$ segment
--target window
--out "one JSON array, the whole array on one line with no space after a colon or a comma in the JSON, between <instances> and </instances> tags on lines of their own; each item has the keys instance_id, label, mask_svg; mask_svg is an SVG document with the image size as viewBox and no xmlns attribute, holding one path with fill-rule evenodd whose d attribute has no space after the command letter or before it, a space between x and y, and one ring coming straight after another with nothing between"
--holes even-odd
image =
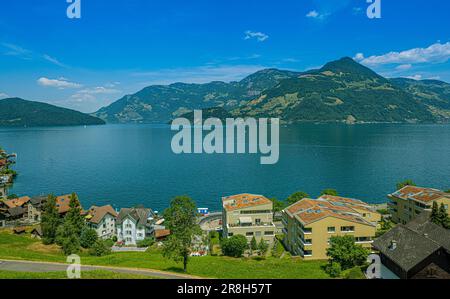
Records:
<instances>
[{"instance_id":1,"label":"window","mask_svg":"<svg viewBox=\"0 0 450 299\"><path fill-rule=\"evenodd\" d=\"M356 242L370 242L372 240L371 237L356 237L355 240L356 238Z\"/></svg>"},{"instance_id":2,"label":"window","mask_svg":"<svg viewBox=\"0 0 450 299\"><path fill-rule=\"evenodd\" d=\"M303 232L306 234L311 234L312 232L312 228L302 228Z\"/></svg>"},{"instance_id":3,"label":"window","mask_svg":"<svg viewBox=\"0 0 450 299\"><path fill-rule=\"evenodd\" d=\"M313 253L312 250L305 250L304 252L304 256L308 256L308 257L312 256Z\"/></svg>"},{"instance_id":4,"label":"window","mask_svg":"<svg viewBox=\"0 0 450 299\"><path fill-rule=\"evenodd\" d=\"M336 228L334 227L329 227L327 229L329 234L330 233L335 233L336 232Z\"/></svg>"},{"instance_id":5,"label":"window","mask_svg":"<svg viewBox=\"0 0 450 299\"><path fill-rule=\"evenodd\" d=\"M258 230L255 234L256 237L260 237L262 233L259 231Z\"/></svg>"},{"instance_id":6,"label":"window","mask_svg":"<svg viewBox=\"0 0 450 299\"><path fill-rule=\"evenodd\" d=\"M304 239L304 244L307 245L312 245L312 239L306 239L305 241Z\"/></svg>"},{"instance_id":7,"label":"window","mask_svg":"<svg viewBox=\"0 0 450 299\"><path fill-rule=\"evenodd\" d=\"M256 225L260 225L261 223L261 219L255 219L255 223Z\"/></svg>"},{"instance_id":8,"label":"window","mask_svg":"<svg viewBox=\"0 0 450 299\"><path fill-rule=\"evenodd\" d=\"M355 228L354 226L342 226L341 229L342 232L354 232Z\"/></svg>"},{"instance_id":9,"label":"window","mask_svg":"<svg viewBox=\"0 0 450 299\"><path fill-rule=\"evenodd\" d=\"M275 235L274 234L274 232L272 231L266 231L265 230L264 235L269 236Z\"/></svg>"},{"instance_id":10,"label":"window","mask_svg":"<svg viewBox=\"0 0 450 299\"><path fill-rule=\"evenodd\" d=\"M246 236L252 236L255 234L252 232L248 232L247 231Z\"/></svg>"},{"instance_id":11,"label":"window","mask_svg":"<svg viewBox=\"0 0 450 299\"><path fill-rule=\"evenodd\" d=\"M228 236L231 237L235 234L232 233L229 233Z\"/></svg>"}]
</instances>

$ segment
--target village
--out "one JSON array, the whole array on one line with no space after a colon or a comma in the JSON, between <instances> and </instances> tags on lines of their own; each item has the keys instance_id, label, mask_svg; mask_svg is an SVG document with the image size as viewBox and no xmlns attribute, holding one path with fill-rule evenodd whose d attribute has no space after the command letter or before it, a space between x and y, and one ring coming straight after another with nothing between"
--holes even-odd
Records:
<instances>
[{"instance_id":1,"label":"village","mask_svg":"<svg viewBox=\"0 0 450 299\"><path fill-rule=\"evenodd\" d=\"M197 208L192 200L187 197L176 197L168 210L161 214L144 205L124 208L116 210L111 205L83 208L76 193L54 196L8 196L7 186L13 182L9 175L3 182L0 197L0 239L12 236L34 239L45 244L57 244L66 255L86 249L94 258L117 253L145 253L169 246L181 232L192 234L187 246L189 256L195 258L194 263L206 257L219 259L223 257L234 258L244 269L247 263L268 260L275 261L282 260L286 267L301 267L318 264L325 278L374 278L367 271L369 254L378 254L381 264L376 267L376 278L450 278L450 193L435 189L415 186L411 181L400 183L392 193L387 195L389 201L387 205L371 205L359 200L338 195L336 190L326 189L316 198L302 192L296 192L284 201L270 199L263 195L244 193L218 198L222 207L222 211L212 212L207 208ZM176 205L190 205L194 222L191 228L174 225L179 214L170 213L181 207ZM8 155L2 150L0 173L8 173L16 155ZM66 224L79 222L78 240L71 240L69 232L74 227ZM50 217L61 224L53 230L52 242L48 242ZM344 249L348 251L350 257L346 259L337 252ZM184 271L187 271L188 256L181 256L184 261ZM322 278L312 272L305 278Z\"/></svg>"}]
</instances>

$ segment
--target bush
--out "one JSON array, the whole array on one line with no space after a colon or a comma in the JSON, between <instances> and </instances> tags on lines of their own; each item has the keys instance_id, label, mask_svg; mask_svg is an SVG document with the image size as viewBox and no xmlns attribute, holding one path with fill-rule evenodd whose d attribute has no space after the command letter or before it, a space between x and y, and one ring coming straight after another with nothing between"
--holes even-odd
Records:
<instances>
[{"instance_id":1,"label":"bush","mask_svg":"<svg viewBox=\"0 0 450 299\"><path fill-rule=\"evenodd\" d=\"M325 272L331 276L332 278L336 278L340 276L342 271L340 264L335 262L332 262L328 264L327 265L325 268Z\"/></svg>"},{"instance_id":2,"label":"bush","mask_svg":"<svg viewBox=\"0 0 450 299\"><path fill-rule=\"evenodd\" d=\"M112 238L104 240L105 245L109 247L113 247L116 242L112 239L114 238Z\"/></svg>"},{"instance_id":3,"label":"bush","mask_svg":"<svg viewBox=\"0 0 450 299\"><path fill-rule=\"evenodd\" d=\"M119 240L118 239L117 236L114 236L110 239L115 243Z\"/></svg>"},{"instance_id":4,"label":"bush","mask_svg":"<svg viewBox=\"0 0 450 299\"><path fill-rule=\"evenodd\" d=\"M90 255L95 256L103 256L107 255L111 253L111 248L107 246L106 242L102 240L97 240L91 248L90 247L89 253Z\"/></svg>"},{"instance_id":5,"label":"bush","mask_svg":"<svg viewBox=\"0 0 450 299\"><path fill-rule=\"evenodd\" d=\"M87 227L84 227L81 233L80 240L80 242L81 246L86 249L90 248L94 245L98 238L96 231Z\"/></svg>"},{"instance_id":6,"label":"bush","mask_svg":"<svg viewBox=\"0 0 450 299\"><path fill-rule=\"evenodd\" d=\"M247 238L241 235L237 235L235 236L231 236L233 237L227 239L223 239L221 245L223 254L227 256L234 257L241 257L245 251L245 249L248 247Z\"/></svg>"},{"instance_id":7,"label":"bush","mask_svg":"<svg viewBox=\"0 0 450 299\"><path fill-rule=\"evenodd\" d=\"M137 247L140 248L142 248L151 247L155 242L153 238L146 238L146 239L138 241L137 243Z\"/></svg>"}]
</instances>

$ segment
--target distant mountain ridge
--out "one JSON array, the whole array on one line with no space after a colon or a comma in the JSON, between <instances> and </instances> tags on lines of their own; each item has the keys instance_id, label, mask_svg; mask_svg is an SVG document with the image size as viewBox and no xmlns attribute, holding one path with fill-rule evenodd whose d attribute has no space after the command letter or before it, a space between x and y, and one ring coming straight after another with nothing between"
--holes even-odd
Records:
<instances>
[{"instance_id":1,"label":"distant mountain ridge","mask_svg":"<svg viewBox=\"0 0 450 299\"><path fill-rule=\"evenodd\" d=\"M450 121L450 84L444 82L431 80L417 81L402 78L388 79L348 57L327 63L320 69L303 72L296 72L273 69L263 70L249 76L238 82L213 82L205 84L191 84L177 83L166 86L149 86L135 94L126 96L110 105L99 110L95 115L111 123L166 123L176 117L187 115L195 109L223 108L235 117L279 117L283 123L316 122L344 122L433 123ZM208 111L209 115L217 111L222 118L225 114L222 109Z\"/></svg>"},{"instance_id":2,"label":"distant mountain ridge","mask_svg":"<svg viewBox=\"0 0 450 299\"><path fill-rule=\"evenodd\" d=\"M38 102L28 101L18 98L8 98L0 100L0 127L29 127L52 126L67 126L90 125L101 125L106 123L103 120L77 111L59 107L44 103Z\"/></svg>"}]
</instances>

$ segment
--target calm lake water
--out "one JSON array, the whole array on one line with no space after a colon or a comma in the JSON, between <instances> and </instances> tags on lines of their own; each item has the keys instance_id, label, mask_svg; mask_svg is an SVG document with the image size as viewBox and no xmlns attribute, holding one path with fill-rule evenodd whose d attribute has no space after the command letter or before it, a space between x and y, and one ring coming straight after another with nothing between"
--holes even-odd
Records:
<instances>
[{"instance_id":1,"label":"calm lake water","mask_svg":"<svg viewBox=\"0 0 450 299\"><path fill-rule=\"evenodd\" d=\"M65 194L74 191L78 193L85 208L93 204L111 204L117 208L135 205L140 203L159 211L166 207L173 196L187 194L194 198L199 206L219 210L221 196L244 192L260 194L283 199L295 191L302 190L316 197L324 188L336 188L341 195L360 199L372 203L386 202L386 194L394 190L396 182L409 178L421 185L439 188L450 188L450 125L391 125L381 124L349 126L334 124L319 125L307 124L281 128L280 137L280 159L277 165L260 165L260 155L174 155L171 150L171 139L174 134L168 126L140 125L112 125L93 127L6 129L0 129L0 146L19 155L15 169L20 173L10 193L29 196L52 193Z\"/></svg>"}]
</instances>

